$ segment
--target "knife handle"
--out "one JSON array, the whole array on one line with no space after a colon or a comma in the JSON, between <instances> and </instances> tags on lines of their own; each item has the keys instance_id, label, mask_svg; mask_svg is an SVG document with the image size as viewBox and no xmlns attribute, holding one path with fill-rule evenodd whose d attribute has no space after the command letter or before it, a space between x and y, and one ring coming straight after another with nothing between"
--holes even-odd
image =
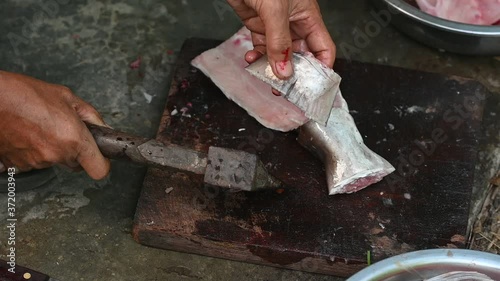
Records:
<instances>
[{"instance_id":1,"label":"knife handle","mask_svg":"<svg viewBox=\"0 0 500 281\"><path fill-rule=\"evenodd\" d=\"M148 141L149 139L114 130L110 128L100 126L92 124L86 123L89 130L92 134L102 154L106 157L111 159L131 161L138 164L143 164L147 165L148 161L140 154L138 147Z\"/></svg>"},{"instance_id":2,"label":"knife handle","mask_svg":"<svg viewBox=\"0 0 500 281\"><path fill-rule=\"evenodd\" d=\"M135 136L108 128L91 124L86 124L92 134L102 154L106 157L111 159L131 161L135 163L151 167L167 167L183 171L192 172L196 174L204 174L207 166L207 154L173 144L165 144L151 139Z\"/></svg>"},{"instance_id":3,"label":"knife handle","mask_svg":"<svg viewBox=\"0 0 500 281\"><path fill-rule=\"evenodd\" d=\"M9 271L10 267L5 260L0 260L0 280L17 281L27 281L25 280L33 281L49 281L49 276L39 272L20 266L16 264L15 267L15 274Z\"/></svg>"}]
</instances>

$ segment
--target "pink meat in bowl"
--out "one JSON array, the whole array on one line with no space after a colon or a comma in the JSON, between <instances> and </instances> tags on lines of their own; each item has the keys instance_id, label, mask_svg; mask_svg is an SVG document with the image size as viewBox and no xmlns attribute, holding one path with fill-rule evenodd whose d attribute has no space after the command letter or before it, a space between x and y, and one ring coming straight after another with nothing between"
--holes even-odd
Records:
<instances>
[{"instance_id":1,"label":"pink meat in bowl","mask_svg":"<svg viewBox=\"0 0 500 281\"><path fill-rule=\"evenodd\" d=\"M500 0L424 0L415 0L421 10L431 15L448 20L469 24L480 25L491 25L498 24L500 20Z\"/></svg>"},{"instance_id":2,"label":"pink meat in bowl","mask_svg":"<svg viewBox=\"0 0 500 281\"><path fill-rule=\"evenodd\" d=\"M371 0L376 9L374 18L383 26L390 24L408 36L430 47L459 54L496 56L500 55L500 25L483 25L464 23L442 18L420 9L416 0ZM440 10L444 10L442 4L446 1L454 5L450 8L461 9L458 3L463 0L426 0L430 10L436 12L437 6ZM494 9L487 9L488 13L498 11L498 7ZM486 16L482 15L483 21Z\"/></svg>"}]
</instances>

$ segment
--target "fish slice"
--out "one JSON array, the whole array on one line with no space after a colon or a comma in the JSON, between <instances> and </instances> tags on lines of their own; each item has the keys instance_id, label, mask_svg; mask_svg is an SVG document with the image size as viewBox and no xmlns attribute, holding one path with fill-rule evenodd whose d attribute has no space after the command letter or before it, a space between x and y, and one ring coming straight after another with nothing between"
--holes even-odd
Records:
<instances>
[{"instance_id":1,"label":"fish slice","mask_svg":"<svg viewBox=\"0 0 500 281\"><path fill-rule=\"evenodd\" d=\"M292 60L294 71L294 75L285 81L275 76L268 61L268 57L265 55L245 68L248 72L262 81L270 85L275 89L282 93L285 99L291 102L303 111L307 117L322 125L326 125L336 96L339 91L339 85L341 80L340 76L331 69L327 67L314 57L312 53L294 53Z\"/></svg>"}]
</instances>

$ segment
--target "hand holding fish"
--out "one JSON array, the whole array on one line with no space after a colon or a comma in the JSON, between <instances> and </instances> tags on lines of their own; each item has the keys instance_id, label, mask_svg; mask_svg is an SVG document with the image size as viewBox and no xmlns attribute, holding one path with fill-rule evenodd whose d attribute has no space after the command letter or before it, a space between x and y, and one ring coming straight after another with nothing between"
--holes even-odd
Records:
<instances>
[{"instance_id":1,"label":"hand holding fish","mask_svg":"<svg viewBox=\"0 0 500 281\"><path fill-rule=\"evenodd\" d=\"M110 163L100 152L92 136L83 121L99 125L105 126L104 122L98 113L93 107L76 96L66 87L45 82L23 75L0 71L0 162L0 171L14 167L21 171L27 171L49 167L55 164L61 164L74 169L84 169L93 179L101 179L109 173Z\"/></svg>"},{"instance_id":2,"label":"hand holding fish","mask_svg":"<svg viewBox=\"0 0 500 281\"><path fill-rule=\"evenodd\" d=\"M328 66L333 67L336 49L331 37L322 19L319 6L316 0L227 0L242 20L245 25L252 33L252 38L254 49L246 54L245 58L248 63L252 63L262 56L262 54L267 53L269 61L275 75L283 80L294 74L291 62L291 52L302 51L310 51L318 59Z\"/></svg>"}]
</instances>

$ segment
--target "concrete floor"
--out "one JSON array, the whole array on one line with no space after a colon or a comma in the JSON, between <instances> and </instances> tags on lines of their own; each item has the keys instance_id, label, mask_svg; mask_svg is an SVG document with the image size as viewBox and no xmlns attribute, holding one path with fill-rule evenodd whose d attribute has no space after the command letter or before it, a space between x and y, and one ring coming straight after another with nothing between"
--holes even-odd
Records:
<instances>
[{"instance_id":1,"label":"concrete floor","mask_svg":"<svg viewBox=\"0 0 500 281\"><path fill-rule=\"evenodd\" d=\"M4 0L0 6L0 25L4 34L0 37L0 54L1 68L8 71L21 72L50 82L67 85L78 95L96 106L111 126L133 133L154 137L168 89L172 67L183 41L189 37L227 38L240 27L240 22L227 8L223 0L205 1L199 0L166 1L154 0L136 1L129 0L25 1ZM19 221L17 229L17 262L63 280L343 280L324 276L148 248L137 244L130 235L132 221L145 170L132 164L113 162L111 177L100 182L91 181L86 175L57 170L58 177L43 188L17 194L17 213ZM381 30L360 53L350 55L351 59L471 77L479 80L498 96L500 92L500 57L468 57L445 53L423 46L400 34L390 26ZM372 7L364 1L325 1L320 1L325 21L338 46L343 42L354 44L353 35L371 20ZM498 104L490 104L485 114L485 127L495 141L481 154L485 178L497 168L500 151L498 144L498 118L493 115L499 108ZM0 258L6 259L6 229L2 227L0 233ZM0 222L6 219L5 195L0 195ZM127 65L139 57L143 58L140 70L131 70ZM339 51L339 57L347 57L347 53Z\"/></svg>"}]
</instances>

